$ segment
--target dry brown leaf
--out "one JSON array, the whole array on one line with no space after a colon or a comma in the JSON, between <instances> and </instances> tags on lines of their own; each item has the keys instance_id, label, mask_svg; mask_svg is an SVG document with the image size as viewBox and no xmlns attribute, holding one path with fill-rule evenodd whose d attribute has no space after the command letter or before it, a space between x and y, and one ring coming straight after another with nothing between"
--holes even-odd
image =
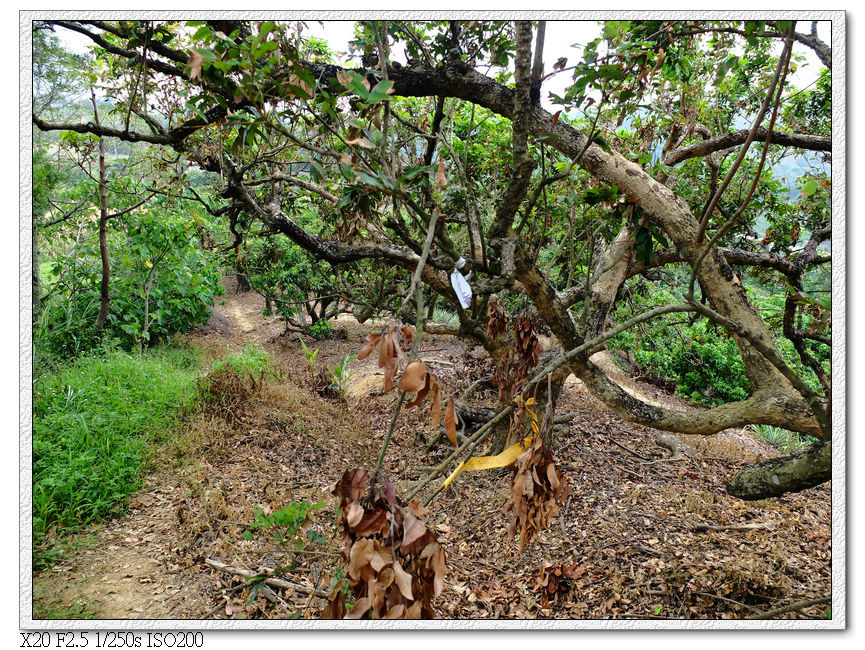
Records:
<instances>
[{"instance_id":1,"label":"dry brown leaf","mask_svg":"<svg viewBox=\"0 0 865 650\"><path fill-rule=\"evenodd\" d=\"M353 528L360 522L364 514L364 510L359 502L354 502L349 505L346 520L349 526Z\"/></svg>"},{"instance_id":2,"label":"dry brown leaf","mask_svg":"<svg viewBox=\"0 0 865 650\"><path fill-rule=\"evenodd\" d=\"M368 149L373 149L374 145L371 141L365 138L355 138L357 139L347 140L344 142L349 145L356 145Z\"/></svg>"},{"instance_id":3,"label":"dry brown leaf","mask_svg":"<svg viewBox=\"0 0 865 650\"><path fill-rule=\"evenodd\" d=\"M416 517L421 518L427 516L430 512L429 508L424 507L417 498L411 500L408 506L408 510Z\"/></svg>"},{"instance_id":4,"label":"dry brown leaf","mask_svg":"<svg viewBox=\"0 0 865 650\"><path fill-rule=\"evenodd\" d=\"M372 603L370 597L363 597L354 602L354 607L346 614L345 618L354 620L359 619L370 610Z\"/></svg>"},{"instance_id":5,"label":"dry brown leaf","mask_svg":"<svg viewBox=\"0 0 865 650\"><path fill-rule=\"evenodd\" d=\"M435 575L434 580L434 595L437 596L441 594L443 590L444 575L446 571L445 556L444 552L440 547L438 551L432 558L432 563Z\"/></svg>"},{"instance_id":6,"label":"dry brown leaf","mask_svg":"<svg viewBox=\"0 0 865 650\"><path fill-rule=\"evenodd\" d=\"M430 389L431 395L431 424L433 431L437 431L440 424L441 406L438 381L432 376Z\"/></svg>"},{"instance_id":7,"label":"dry brown leaf","mask_svg":"<svg viewBox=\"0 0 865 650\"><path fill-rule=\"evenodd\" d=\"M393 566L394 580L403 596L409 600L414 600L414 598L411 587L412 581L411 575L404 570L398 561L394 561Z\"/></svg>"},{"instance_id":8,"label":"dry brown leaf","mask_svg":"<svg viewBox=\"0 0 865 650\"><path fill-rule=\"evenodd\" d=\"M384 510L376 509L371 512L366 512L358 525L354 527L353 531L357 536L366 537L376 533L386 526L387 514Z\"/></svg>"},{"instance_id":9,"label":"dry brown leaf","mask_svg":"<svg viewBox=\"0 0 865 650\"><path fill-rule=\"evenodd\" d=\"M369 356L378 345L381 339L381 336L377 334L370 334L366 336L368 342L362 347L358 353L358 359L362 360Z\"/></svg>"},{"instance_id":10,"label":"dry brown leaf","mask_svg":"<svg viewBox=\"0 0 865 650\"><path fill-rule=\"evenodd\" d=\"M391 550L382 546L379 542L374 542L374 552L371 557L370 564L376 572L381 572L383 568L392 564L393 562L393 554Z\"/></svg>"},{"instance_id":11,"label":"dry brown leaf","mask_svg":"<svg viewBox=\"0 0 865 650\"><path fill-rule=\"evenodd\" d=\"M401 619L406 610L404 604L398 603L389 609L382 618L385 619Z\"/></svg>"},{"instance_id":12,"label":"dry brown leaf","mask_svg":"<svg viewBox=\"0 0 865 650\"><path fill-rule=\"evenodd\" d=\"M429 391L432 377L431 373L427 372L424 379L424 384L422 388L418 391L414 399L406 404L406 408L410 408L420 404L424 399Z\"/></svg>"},{"instance_id":13,"label":"dry brown leaf","mask_svg":"<svg viewBox=\"0 0 865 650\"><path fill-rule=\"evenodd\" d=\"M385 367L384 380L385 378L384 389L385 394L394 388L394 378L398 368L398 362L396 357L391 357L388 361Z\"/></svg>"},{"instance_id":14,"label":"dry brown leaf","mask_svg":"<svg viewBox=\"0 0 865 650\"><path fill-rule=\"evenodd\" d=\"M447 179L445 173L445 169L444 160L440 159L438 163L436 175L436 184L439 189L443 189L447 184Z\"/></svg>"},{"instance_id":15,"label":"dry brown leaf","mask_svg":"<svg viewBox=\"0 0 865 650\"><path fill-rule=\"evenodd\" d=\"M389 361L394 356L393 343L389 334L382 337L379 347L378 367L381 368L385 367Z\"/></svg>"},{"instance_id":16,"label":"dry brown leaf","mask_svg":"<svg viewBox=\"0 0 865 650\"><path fill-rule=\"evenodd\" d=\"M400 328L401 334L405 339L408 346L412 345L414 337L414 333L409 326L404 326Z\"/></svg>"},{"instance_id":17,"label":"dry brown leaf","mask_svg":"<svg viewBox=\"0 0 865 650\"><path fill-rule=\"evenodd\" d=\"M448 439L452 445L457 446L456 427L456 422L455 403L452 395L449 399L445 416L445 426Z\"/></svg>"},{"instance_id":18,"label":"dry brown leaf","mask_svg":"<svg viewBox=\"0 0 865 650\"><path fill-rule=\"evenodd\" d=\"M440 545L436 542L432 541L424 547L420 555L420 559L427 559L431 557L440 549Z\"/></svg>"},{"instance_id":19,"label":"dry brown leaf","mask_svg":"<svg viewBox=\"0 0 865 650\"><path fill-rule=\"evenodd\" d=\"M400 393L412 392L416 392L424 386L427 370L424 362L419 360L414 360L407 365L400 380L398 389Z\"/></svg>"},{"instance_id":20,"label":"dry brown leaf","mask_svg":"<svg viewBox=\"0 0 865 650\"><path fill-rule=\"evenodd\" d=\"M406 513L404 521L404 533L402 543L403 546L408 546L421 537L427 530L423 522L410 513Z\"/></svg>"},{"instance_id":21,"label":"dry brown leaf","mask_svg":"<svg viewBox=\"0 0 865 650\"><path fill-rule=\"evenodd\" d=\"M346 89L350 88L350 81L351 77L348 73L341 69L337 69L336 75L338 83Z\"/></svg>"},{"instance_id":22,"label":"dry brown leaf","mask_svg":"<svg viewBox=\"0 0 865 650\"><path fill-rule=\"evenodd\" d=\"M361 538L356 541L352 547L350 553L348 569L348 573L352 578L356 580L360 578L362 568L370 564L374 551L374 545L372 540Z\"/></svg>"},{"instance_id":23,"label":"dry brown leaf","mask_svg":"<svg viewBox=\"0 0 865 650\"><path fill-rule=\"evenodd\" d=\"M193 83L201 83L202 68L204 60L202 54L197 50L193 49L189 58L185 64L190 68L190 81Z\"/></svg>"}]
</instances>

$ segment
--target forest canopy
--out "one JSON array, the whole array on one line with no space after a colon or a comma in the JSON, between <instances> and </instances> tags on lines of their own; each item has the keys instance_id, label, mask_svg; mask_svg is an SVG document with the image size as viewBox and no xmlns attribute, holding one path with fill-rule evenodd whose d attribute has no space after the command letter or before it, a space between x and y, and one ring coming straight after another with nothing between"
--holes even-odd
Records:
<instances>
[{"instance_id":1,"label":"forest canopy","mask_svg":"<svg viewBox=\"0 0 865 650\"><path fill-rule=\"evenodd\" d=\"M745 424L770 425L805 434L814 443L801 454L741 473L727 489L744 498L761 498L816 485L831 478L831 166L832 56L814 21L605 21L592 40L561 52L545 50L545 22L360 20L349 43L330 43L297 21L34 21L34 216L33 307L37 347L75 355L109 330L128 345L142 346L205 320L218 290L218 253L295 328L319 327L341 311L458 336L482 346L493 359L502 406L531 391L554 403L564 380L573 373L620 418L660 430L708 435ZM627 391L591 356L607 346L643 372L673 383L697 408L665 407ZM57 37L71 31L90 40L89 55L70 54ZM541 355L533 344L537 332L547 333L554 345ZM814 80L799 87L794 73L810 65ZM40 278L40 249L55 262Z\"/></svg>"}]
</instances>

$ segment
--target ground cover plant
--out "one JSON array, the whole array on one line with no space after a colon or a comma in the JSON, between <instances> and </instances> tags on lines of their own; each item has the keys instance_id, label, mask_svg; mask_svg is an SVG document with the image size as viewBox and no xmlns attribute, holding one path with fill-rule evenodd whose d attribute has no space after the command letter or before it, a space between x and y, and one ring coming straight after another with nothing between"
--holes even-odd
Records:
<instances>
[{"instance_id":1,"label":"ground cover plant","mask_svg":"<svg viewBox=\"0 0 865 650\"><path fill-rule=\"evenodd\" d=\"M120 512L131 494L141 485L142 467L152 455L154 446L161 441L196 399L195 381L198 372L194 351L159 347L141 356L118 350L84 356L36 380L34 384L33 439L33 522L34 542L38 547L59 529L76 529Z\"/></svg>"}]
</instances>

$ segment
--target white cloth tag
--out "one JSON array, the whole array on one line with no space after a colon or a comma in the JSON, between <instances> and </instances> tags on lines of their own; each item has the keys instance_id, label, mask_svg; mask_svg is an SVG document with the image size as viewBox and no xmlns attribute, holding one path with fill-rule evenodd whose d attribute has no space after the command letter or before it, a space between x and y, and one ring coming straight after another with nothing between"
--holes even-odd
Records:
<instances>
[{"instance_id":1,"label":"white cloth tag","mask_svg":"<svg viewBox=\"0 0 865 650\"><path fill-rule=\"evenodd\" d=\"M450 276L452 286L463 309L467 309L471 305L472 295L472 291L470 286L466 280L458 270L454 270Z\"/></svg>"}]
</instances>

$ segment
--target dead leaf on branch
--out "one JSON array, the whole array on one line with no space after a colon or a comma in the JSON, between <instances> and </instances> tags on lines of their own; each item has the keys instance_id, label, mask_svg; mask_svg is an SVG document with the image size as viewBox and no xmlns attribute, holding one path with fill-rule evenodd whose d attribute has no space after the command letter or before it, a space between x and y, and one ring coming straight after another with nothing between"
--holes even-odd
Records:
<instances>
[{"instance_id":1,"label":"dead leaf on branch","mask_svg":"<svg viewBox=\"0 0 865 650\"><path fill-rule=\"evenodd\" d=\"M521 552L540 530L548 527L559 511L559 506L569 495L569 487L561 471L555 465L552 456L541 435L537 435L529 449L517 457L514 467L511 488L511 497L502 509L504 513L512 512L513 516L508 532L512 539L519 532L519 546Z\"/></svg>"},{"instance_id":2,"label":"dead leaf on branch","mask_svg":"<svg viewBox=\"0 0 865 650\"><path fill-rule=\"evenodd\" d=\"M400 380L398 389L400 393L411 392L416 392L424 386L427 372L426 364L422 361L418 360L414 360L409 363L404 371Z\"/></svg>"},{"instance_id":3,"label":"dead leaf on branch","mask_svg":"<svg viewBox=\"0 0 865 650\"><path fill-rule=\"evenodd\" d=\"M450 397L447 408L445 418L445 426L448 439L452 445L457 446L456 427L456 418L454 397Z\"/></svg>"},{"instance_id":4,"label":"dead leaf on branch","mask_svg":"<svg viewBox=\"0 0 865 650\"><path fill-rule=\"evenodd\" d=\"M443 189L448 183L445 173L445 169L444 160L440 159L438 163L436 175L436 184L439 189Z\"/></svg>"},{"instance_id":5,"label":"dead leaf on branch","mask_svg":"<svg viewBox=\"0 0 865 650\"><path fill-rule=\"evenodd\" d=\"M349 610L341 584L336 586L320 618L434 618L432 599L442 593L446 568L445 553L422 518L429 513L415 499L407 505L395 495L393 485L385 479L381 481L383 489L375 489L369 499L365 493L369 476L364 469L347 470L331 492L340 499L340 517L337 525L341 527L344 546L343 553L349 590L354 598L354 605Z\"/></svg>"},{"instance_id":6,"label":"dead leaf on branch","mask_svg":"<svg viewBox=\"0 0 865 650\"><path fill-rule=\"evenodd\" d=\"M201 83L202 68L204 60L202 54L197 50L193 49L189 58L186 63L190 70L190 81L193 83Z\"/></svg>"},{"instance_id":7,"label":"dead leaf on branch","mask_svg":"<svg viewBox=\"0 0 865 650\"><path fill-rule=\"evenodd\" d=\"M399 369L399 362L405 358L405 349L410 349L414 340L414 332L409 326L398 328L392 324L381 333L367 335L367 341L358 352L358 358L362 360L368 357L374 350L379 349L378 367L385 369L384 393L388 392L394 388L394 379ZM415 398L406 403L405 408L410 408L419 405L429 395L431 406L431 425L433 430L437 430L440 424L441 408L439 382L429 371L425 363L420 360L413 360L407 364L398 384L400 394L416 392Z\"/></svg>"}]
</instances>

